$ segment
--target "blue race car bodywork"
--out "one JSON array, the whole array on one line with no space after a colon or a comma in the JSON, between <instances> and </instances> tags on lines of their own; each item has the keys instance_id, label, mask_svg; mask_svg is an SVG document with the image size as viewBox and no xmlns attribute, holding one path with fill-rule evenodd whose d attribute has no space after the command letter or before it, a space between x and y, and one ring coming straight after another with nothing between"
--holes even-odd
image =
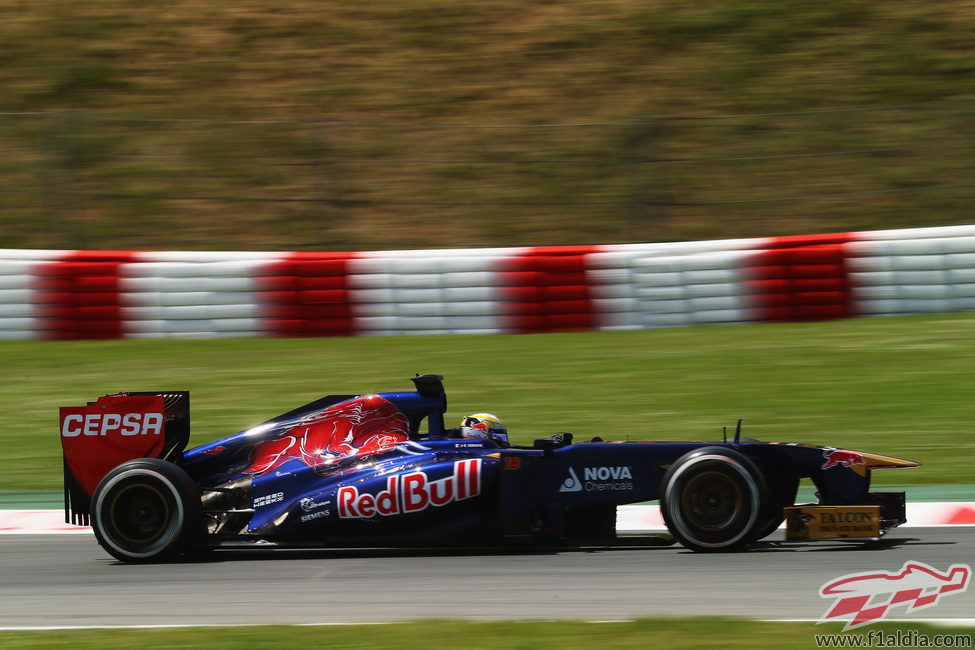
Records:
<instances>
[{"instance_id":1,"label":"blue race car bodywork","mask_svg":"<svg viewBox=\"0 0 975 650\"><path fill-rule=\"evenodd\" d=\"M184 451L189 434L189 393L122 393L82 407L62 408L62 441L65 451L66 518L77 523L91 523L100 544L123 562L161 561L193 548L256 540L284 545L357 546L541 544L545 545L632 544L616 535L616 506L659 499L669 534L696 551L735 551L770 534L793 509L799 479L810 478L818 490L819 503L789 520L796 537L876 537L904 521L904 493L870 493L870 471L877 468L915 466L912 461L818 446L747 441L701 442L571 442L571 437L536 440L532 447L502 446L490 439L466 439L444 426L446 400L440 375L416 376L414 391L325 397L242 432ZM812 519L829 512L847 523L823 535Z\"/></svg>"}]
</instances>

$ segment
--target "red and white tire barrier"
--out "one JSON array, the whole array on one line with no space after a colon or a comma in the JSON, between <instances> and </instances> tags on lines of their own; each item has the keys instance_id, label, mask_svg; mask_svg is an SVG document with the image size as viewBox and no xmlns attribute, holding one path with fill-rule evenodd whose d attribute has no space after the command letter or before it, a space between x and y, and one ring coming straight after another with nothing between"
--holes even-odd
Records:
<instances>
[{"instance_id":1,"label":"red and white tire barrier","mask_svg":"<svg viewBox=\"0 0 975 650\"><path fill-rule=\"evenodd\" d=\"M0 534L68 534L91 533L90 526L77 526L65 523L63 510L36 510L0 510ZM907 522L903 527L963 526L975 526L975 502L919 502L907 504ZM620 535L636 535L661 531L665 529L659 506L653 505L629 505L617 507L617 530Z\"/></svg>"},{"instance_id":2,"label":"red and white tire barrier","mask_svg":"<svg viewBox=\"0 0 975 650\"><path fill-rule=\"evenodd\" d=\"M331 336L474 333L519 333L669 327L686 325L834 319L861 316L975 311L975 226L954 227L696 242L557 247L321 253L80 251L0 250L0 338L49 339L262 336Z\"/></svg>"}]
</instances>

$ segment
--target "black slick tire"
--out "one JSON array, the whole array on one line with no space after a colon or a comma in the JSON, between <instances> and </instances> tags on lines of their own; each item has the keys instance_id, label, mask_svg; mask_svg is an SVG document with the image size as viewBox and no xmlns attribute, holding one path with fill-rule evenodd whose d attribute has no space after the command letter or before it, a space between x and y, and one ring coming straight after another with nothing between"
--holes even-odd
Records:
<instances>
[{"instance_id":1,"label":"black slick tire","mask_svg":"<svg viewBox=\"0 0 975 650\"><path fill-rule=\"evenodd\" d=\"M753 540L758 527L765 524L768 516L766 483L763 476L752 461L736 450L726 447L703 447L681 456L667 471L662 482L660 503L663 517L670 533L686 548L700 552L725 552L739 550Z\"/></svg>"},{"instance_id":2,"label":"black slick tire","mask_svg":"<svg viewBox=\"0 0 975 650\"><path fill-rule=\"evenodd\" d=\"M133 563L163 562L174 558L191 546L201 531L202 521L201 506L198 489L187 473L173 463L153 458L143 458L121 463L101 480L92 497L91 523L98 543L111 555L122 562Z\"/></svg>"}]
</instances>

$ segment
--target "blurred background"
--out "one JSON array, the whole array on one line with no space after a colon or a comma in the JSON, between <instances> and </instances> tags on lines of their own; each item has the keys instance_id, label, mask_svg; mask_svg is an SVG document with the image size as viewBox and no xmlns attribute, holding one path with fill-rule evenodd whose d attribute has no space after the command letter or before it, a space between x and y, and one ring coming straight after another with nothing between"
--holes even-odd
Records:
<instances>
[{"instance_id":1,"label":"blurred background","mask_svg":"<svg viewBox=\"0 0 975 650\"><path fill-rule=\"evenodd\" d=\"M867 0L698 2L614 0L539 3L493 0L460 3L417 0L382 3L298 1L218 3L182 0L159 4L117 0L27 2L0 0L0 248L241 250L338 250L617 243L799 234L971 223L975 197L974 1L879 3Z\"/></svg>"}]
</instances>

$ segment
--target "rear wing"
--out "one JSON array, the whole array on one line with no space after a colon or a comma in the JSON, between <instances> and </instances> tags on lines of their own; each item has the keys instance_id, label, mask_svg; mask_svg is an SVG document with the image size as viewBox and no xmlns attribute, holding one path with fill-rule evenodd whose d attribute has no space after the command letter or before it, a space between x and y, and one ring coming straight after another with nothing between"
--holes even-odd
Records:
<instances>
[{"instance_id":1,"label":"rear wing","mask_svg":"<svg viewBox=\"0 0 975 650\"><path fill-rule=\"evenodd\" d=\"M92 496L101 479L118 465L132 459L149 457L178 462L188 442L190 431L190 404L188 391L152 391L148 392L127 392L104 396L84 406L60 407L60 437L63 451L65 522L88 526Z\"/></svg>"}]
</instances>

